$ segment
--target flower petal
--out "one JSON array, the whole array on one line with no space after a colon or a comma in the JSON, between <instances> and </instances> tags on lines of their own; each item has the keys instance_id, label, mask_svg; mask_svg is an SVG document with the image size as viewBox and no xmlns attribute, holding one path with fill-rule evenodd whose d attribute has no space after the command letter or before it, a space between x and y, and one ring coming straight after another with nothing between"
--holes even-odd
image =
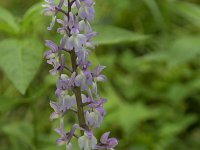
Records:
<instances>
[{"instance_id":1,"label":"flower petal","mask_svg":"<svg viewBox=\"0 0 200 150\"><path fill-rule=\"evenodd\" d=\"M100 143L107 144L107 142L110 132L108 132L104 133L101 137L100 141L102 142Z\"/></svg>"}]
</instances>

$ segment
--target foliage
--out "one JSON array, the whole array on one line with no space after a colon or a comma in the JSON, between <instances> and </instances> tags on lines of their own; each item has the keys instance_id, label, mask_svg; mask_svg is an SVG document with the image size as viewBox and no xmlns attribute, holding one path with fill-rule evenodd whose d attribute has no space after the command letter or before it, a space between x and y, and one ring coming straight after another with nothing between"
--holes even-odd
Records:
<instances>
[{"instance_id":1,"label":"foliage","mask_svg":"<svg viewBox=\"0 0 200 150\"><path fill-rule=\"evenodd\" d=\"M200 47L199 40L200 36L199 23L200 10L199 1L191 0L166 0L162 1L158 0L104 0L96 2L97 15L94 21L98 35L94 41L98 46L91 58L96 64L100 63L108 66L104 73L109 77L105 87L100 88L101 93L108 98L108 103L106 104L107 116L101 130L109 130L112 126L113 135L119 138L120 140L118 149L133 150L174 150L178 149L185 150L189 149L196 150L200 148L199 140L200 136L200 126L199 113L200 101L199 97L200 85L200 74L199 70L200 64L198 58L200 54ZM13 0L0 3L8 9L0 7L0 65L1 69L0 78L0 144L2 150L13 149L28 149L47 150L56 149L54 142L56 135L51 132L55 125L50 124L48 117L50 113L49 106L49 99L54 99L54 83L56 82L49 78L47 65L42 63L42 47L43 35L48 36L47 32L43 30L47 23L40 13L41 2L33 6L33 0L27 3L20 0L23 5L12 3ZM68 117L69 128L73 118L74 117ZM24 55L28 56L29 60L24 60ZM31 6L25 13L23 9ZM100 130L97 134L100 136L102 134ZM18 10L17 16L11 15L14 14ZM56 34L52 32L51 36ZM56 41L58 37L54 36Z\"/></svg>"}]
</instances>

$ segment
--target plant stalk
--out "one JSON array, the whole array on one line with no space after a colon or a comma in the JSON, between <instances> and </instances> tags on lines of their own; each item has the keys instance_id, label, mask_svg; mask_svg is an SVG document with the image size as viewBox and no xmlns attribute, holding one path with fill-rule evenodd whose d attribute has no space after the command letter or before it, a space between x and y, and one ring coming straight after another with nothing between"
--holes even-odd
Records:
<instances>
[{"instance_id":1,"label":"plant stalk","mask_svg":"<svg viewBox=\"0 0 200 150\"><path fill-rule=\"evenodd\" d=\"M84 128L84 130L87 126L86 125L84 112L83 107L82 99L81 95L81 91L80 87L75 87L74 90L73 89L76 99L77 107L77 111L78 119L80 127ZM73 72L77 72L77 66L76 61L77 57L74 50L73 50L71 54L70 53L71 59L71 60ZM81 135L85 134L83 133L85 132L81 131Z\"/></svg>"},{"instance_id":2,"label":"plant stalk","mask_svg":"<svg viewBox=\"0 0 200 150\"><path fill-rule=\"evenodd\" d=\"M81 93L81 88L79 87L75 87L73 91L74 91L75 96L77 105L77 112L79 124L79 126L85 129L86 129L87 125L86 124L85 117L84 113L82 100ZM74 48L70 54L71 57L72 69L74 73L75 71L77 75L77 58ZM71 12L71 5L74 3L70 3L70 0L68 0L68 19L69 17L69 12ZM81 135L85 134L84 133L81 129ZM69 32L70 34L70 31Z\"/></svg>"}]
</instances>

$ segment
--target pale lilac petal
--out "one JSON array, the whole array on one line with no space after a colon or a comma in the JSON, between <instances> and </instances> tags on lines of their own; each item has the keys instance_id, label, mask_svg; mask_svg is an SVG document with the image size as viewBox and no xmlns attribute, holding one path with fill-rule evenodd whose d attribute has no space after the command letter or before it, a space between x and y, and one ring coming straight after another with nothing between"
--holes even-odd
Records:
<instances>
[{"instance_id":1,"label":"pale lilac petal","mask_svg":"<svg viewBox=\"0 0 200 150\"><path fill-rule=\"evenodd\" d=\"M103 108L103 107L100 106L95 109L100 113L102 117L105 116L105 112Z\"/></svg>"},{"instance_id":2,"label":"pale lilac petal","mask_svg":"<svg viewBox=\"0 0 200 150\"><path fill-rule=\"evenodd\" d=\"M100 141L102 142L100 143L107 144L107 142L110 132L108 132L104 133L101 137Z\"/></svg>"},{"instance_id":3,"label":"pale lilac petal","mask_svg":"<svg viewBox=\"0 0 200 150\"><path fill-rule=\"evenodd\" d=\"M59 107L57 103L52 101L50 101L50 105L54 110L56 113L59 113Z\"/></svg>"},{"instance_id":4,"label":"pale lilac petal","mask_svg":"<svg viewBox=\"0 0 200 150\"><path fill-rule=\"evenodd\" d=\"M88 6L92 6L94 4L93 0L82 0L83 2L84 3Z\"/></svg>"},{"instance_id":5,"label":"pale lilac petal","mask_svg":"<svg viewBox=\"0 0 200 150\"><path fill-rule=\"evenodd\" d=\"M72 144L70 143L66 145L66 150L72 150Z\"/></svg>"},{"instance_id":6,"label":"pale lilac petal","mask_svg":"<svg viewBox=\"0 0 200 150\"><path fill-rule=\"evenodd\" d=\"M80 2L81 1L77 0L74 2L76 3L76 7L79 9L81 6Z\"/></svg>"},{"instance_id":7,"label":"pale lilac petal","mask_svg":"<svg viewBox=\"0 0 200 150\"><path fill-rule=\"evenodd\" d=\"M49 56L54 53L50 50L45 52L44 52L43 56L46 58L48 58L48 56Z\"/></svg>"},{"instance_id":8,"label":"pale lilac petal","mask_svg":"<svg viewBox=\"0 0 200 150\"><path fill-rule=\"evenodd\" d=\"M71 34L79 34L79 30L76 28L72 28L71 30Z\"/></svg>"},{"instance_id":9,"label":"pale lilac petal","mask_svg":"<svg viewBox=\"0 0 200 150\"><path fill-rule=\"evenodd\" d=\"M60 145L64 145L66 143L65 139L61 138L60 138L56 140L56 144Z\"/></svg>"},{"instance_id":10,"label":"pale lilac petal","mask_svg":"<svg viewBox=\"0 0 200 150\"><path fill-rule=\"evenodd\" d=\"M79 137L78 142L79 148L82 149L84 148L85 141L85 137L83 136L81 137Z\"/></svg>"},{"instance_id":11,"label":"pale lilac petal","mask_svg":"<svg viewBox=\"0 0 200 150\"><path fill-rule=\"evenodd\" d=\"M83 32L88 33L92 32L91 26L90 25L88 21L82 20L79 22L79 27L80 31L85 31Z\"/></svg>"},{"instance_id":12,"label":"pale lilac petal","mask_svg":"<svg viewBox=\"0 0 200 150\"><path fill-rule=\"evenodd\" d=\"M93 71L92 72L93 77L94 76L98 76L106 67L105 66L97 65Z\"/></svg>"},{"instance_id":13,"label":"pale lilac petal","mask_svg":"<svg viewBox=\"0 0 200 150\"><path fill-rule=\"evenodd\" d=\"M74 21L74 16L72 12L70 12L69 15L69 27L72 28L74 24L75 20Z\"/></svg>"},{"instance_id":14,"label":"pale lilac petal","mask_svg":"<svg viewBox=\"0 0 200 150\"><path fill-rule=\"evenodd\" d=\"M85 19L89 20L89 21L93 20L94 16L94 10L93 6L89 7L87 6L84 6L80 7L80 8L78 12L79 17L84 20Z\"/></svg>"},{"instance_id":15,"label":"pale lilac petal","mask_svg":"<svg viewBox=\"0 0 200 150\"><path fill-rule=\"evenodd\" d=\"M90 33L86 33L87 40L89 41L91 38L96 36L98 34L95 32L88 32Z\"/></svg>"},{"instance_id":16,"label":"pale lilac petal","mask_svg":"<svg viewBox=\"0 0 200 150\"><path fill-rule=\"evenodd\" d=\"M107 142L108 146L108 148L114 148L118 143L117 139L115 138L109 138Z\"/></svg>"},{"instance_id":17,"label":"pale lilac petal","mask_svg":"<svg viewBox=\"0 0 200 150\"><path fill-rule=\"evenodd\" d=\"M106 76L102 75L97 76L96 79L95 77L96 81L102 82L106 81Z\"/></svg>"},{"instance_id":18,"label":"pale lilac petal","mask_svg":"<svg viewBox=\"0 0 200 150\"><path fill-rule=\"evenodd\" d=\"M93 136L92 135L91 144L92 149L94 149L97 143L97 139Z\"/></svg>"},{"instance_id":19,"label":"pale lilac petal","mask_svg":"<svg viewBox=\"0 0 200 150\"><path fill-rule=\"evenodd\" d=\"M64 38L61 38L60 45L60 49L66 48L65 47L67 38L66 40L66 37L62 37Z\"/></svg>"},{"instance_id":20,"label":"pale lilac petal","mask_svg":"<svg viewBox=\"0 0 200 150\"><path fill-rule=\"evenodd\" d=\"M85 69L84 71L83 69L83 73L85 77L85 79L88 85L92 85L92 76L89 70Z\"/></svg>"},{"instance_id":21,"label":"pale lilac petal","mask_svg":"<svg viewBox=\"0 0 200 150\"><path fill-rule=\"evenodd\" d=\"M83 94L81 94L83 104L84 103L89 102L87 97Z\"/></svg>"},{"instance_id":22,"label":"pale lilac petal","mask_svg":"<svg viewBox=\"0 0 200 150\"><path fill-rule=\"evenodd\" d=\"M97 84L98 83L94 82L92 84L92 89L94 93L96 96L97 97L98 97L97 88Z\"/></svg>"},{"instance_id":23,"label":"pale lilac petal","mask_svg":"<svg viewBox=\"0 0 200 150\"><path fill-rule=\"evenodd\" d=\"M51 52L55 52L54 53L58 51L58 46L53 42L49 40L46 40L45 43L45 45L51 49L53 51Z\"/></svg>"},{"instance_id":24,"label":"pale lilac petal","mask_svg":"<svg viewBox=\"0 0 200 150\"><path fill-rule=\"evenodd\" d=\"M53 130L55 131L55 132L61 135L65 134L64 132L63 134L63 129L59 128L57 128Z\"/></svg>"},{"instance_id":25,"label":"pale lilac petal","mask_svg":"<svg viewBox=\"0 0 200 150\"><path fill-rule=\"evenodd\" d=\"M59 118L59 115L55 112L53 112L50 116L50 121L54 120L55 119Z\"/></svg>"},{"instance_id":26,"label":"pale lilac petal","mask_svg":"<svg viewBox=\"0 0 200 150\"><path fill-rule=\"evenodd\" d=\"M67 51L68 50L72 50L73 48L73 37L71 36L72 37L67 37L66 46Z\"/></svg>"},{"instance_id":27,"label":"pale lilac petal","mask_svg":"<svg viewBox=\"0 0 200 150\"><path fill-rule=\"evenodd\" d=\"M89 112L87 110L86 115L86 121L87 125L91 125L92 123L93 122Z\"/></svg>"},{"instance_id":28,"label":"pale lilac petal","mask_svg":"<svg viewBox=\"0 0 200 150\"><path fill-rule=\"evenodd\" d=\"M78 138L78 140L79 148L85 150L91 150L95 148L97 143L97 140L96 139L92 134L90 138L88 136L85 131L84 134L84 135Z\"/></svg>"},{"instance_id":29,"label":"pale lilac petal","mask_svg":"<svg viewBox=\"0 0 200 150\"><path fill-rule=\"evenodd\" d=\"M60 0L59 5L58 3L58 8L61 8L65 0Z\"/></svg>"},{"instance_id":30,"label":"pale lilac petal","mask_svg":"<svg viewBox=\"0 0 200 150\"><path fill-rule=\"evenodd\" d=\"M58 23L63 25L63 20L59 19L56 19L56 20Z\"/></svg>"}]
</instances>

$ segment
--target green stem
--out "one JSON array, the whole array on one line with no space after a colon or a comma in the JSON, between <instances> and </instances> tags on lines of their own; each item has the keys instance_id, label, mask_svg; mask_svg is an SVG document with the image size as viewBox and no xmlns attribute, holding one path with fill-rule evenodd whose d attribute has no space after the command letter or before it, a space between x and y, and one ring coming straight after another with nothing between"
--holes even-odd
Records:
<instances>
[{"instance_id":1,"label":"green stem","mask_svg":"<svg viewBox=\"0 0 200 150\"><path fill-rule=\"evenodd\" d=\"M85 118L83 106L81 94L81 90L80 87L76 87L74 88L74 92L76 99L77 107L77 111L78 119L80 127L85 128L87 127L85 121L86 123ZM77 57L74 50L73 50L71 54L70 53L71 59L71 60L73 72L77 72L77 66L76 61ZM85 132L81 131L81 135L85 134L83 133Z\"/></svg>"},{"instance_id":2,"label":"green stem","mask_svg":"<svg viewBox=\"0 0 200 150\"><path fill-rule=\"evenodd\" d=\"M75 87L73 91L75 95L76 99L77 107L77 112L79 124L80 127L85 128L87 127L85 119L84 111L83 106L81 94L81 88L79 87ZM72 67L72 71L77 73L77 58L74 48L71 53L70 52ZM72 3L70 3L70 0L68 0L68 19L69 17L69 12L71 12L71 7ZM85 132L81 131L81 135L85 134L83 133ZM69 32L70 34L70 30L69 28Z\"/></svg>"}]
</instances>

